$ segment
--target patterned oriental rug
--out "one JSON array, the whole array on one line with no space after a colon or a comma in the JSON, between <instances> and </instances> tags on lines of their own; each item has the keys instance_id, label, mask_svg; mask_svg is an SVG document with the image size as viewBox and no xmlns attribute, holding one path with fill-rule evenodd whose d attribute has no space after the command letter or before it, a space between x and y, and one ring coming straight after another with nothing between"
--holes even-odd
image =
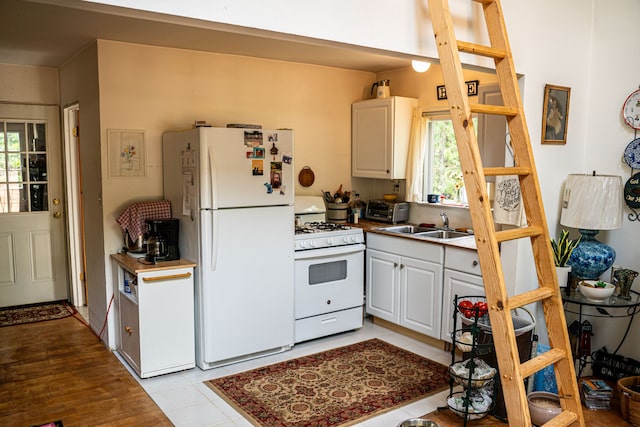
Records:
<instances>
[{"instance_id":1,"label":"patterned oriental rug","mask_svg":"<svg viewBox=\"0 0 640 427\"><path fill-rule=\"evenodd\" d=\"M372 339L363 342L267 366L238 374L204 382L255 425L263 427L276 427L347 426L425 397L447 388L449 376L447 367L377 339Z\"/></svg>"},{"instance_id":2,"label":"patterned oriental rug","mask_svg":"<svg viewBox=\"0 0 640 427\"><path fill-rule=\"evenodd\" d=\"M74 308L64 301L54 302L14 307L0 310L0 327L37 322L48 320L58 319L70 316L76 312Z\"/></svg>"}]
</instances>

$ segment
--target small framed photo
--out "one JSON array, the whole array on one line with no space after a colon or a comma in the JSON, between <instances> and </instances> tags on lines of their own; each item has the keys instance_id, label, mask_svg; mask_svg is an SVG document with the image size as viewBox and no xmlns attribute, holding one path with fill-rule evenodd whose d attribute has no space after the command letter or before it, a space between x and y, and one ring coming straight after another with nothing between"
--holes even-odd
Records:
<instances>
[{"instance_id":1,"label":"small framed photo","mask_svg":"<svg viewBox=\"0 0 640 427\"><path fill-rule=\"evenodd\" d=\"M570 97L570 88L546 84L544 92L544 99L542 121L542 144L551 144L562 145L566 144L569 113Z\"/></svg>"}]
</instances>

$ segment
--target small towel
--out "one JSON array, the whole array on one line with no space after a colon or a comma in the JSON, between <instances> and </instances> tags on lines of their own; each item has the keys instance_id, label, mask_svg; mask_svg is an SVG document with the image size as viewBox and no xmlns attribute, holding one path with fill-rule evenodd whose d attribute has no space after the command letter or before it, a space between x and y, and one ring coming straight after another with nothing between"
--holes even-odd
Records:
<instances>
[{"instance_id":1,"label":"small towel","mask_svg":"<svg viewBox=\"0 0 640 427\"><path fill-rule=\"evenodd\" d=\"M171 218L171 208L170 201L166 200L158 201L140 202L133 204L125 209L116 220L122 229L129 234L130 238L134 241L146 231L146 226L145 221L148 219L166 219Z\"/></svg>"},{"instance_id":2,"label":"small towel","mask_svg":"<svg viewBox=\"0 0 640 427\"><path fill-rule=\"evenodd\" d=\"M497 176L495 184L495 195L493 211L494 219L495 223L502 224L520 226L525 226L527 223L523 205L519 182L517 176Z\"/></svg>"}]
</instances>

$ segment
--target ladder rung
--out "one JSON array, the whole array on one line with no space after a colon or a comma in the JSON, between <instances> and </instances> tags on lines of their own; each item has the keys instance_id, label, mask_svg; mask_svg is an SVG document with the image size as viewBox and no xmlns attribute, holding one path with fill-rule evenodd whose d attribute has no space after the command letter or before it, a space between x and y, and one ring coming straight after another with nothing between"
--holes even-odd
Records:
<instances>
[{"instance_id":1,"label":"ladder rung","mask_svg":"<svg viewBox=\"0 0 640 427\"><path fill-rule=\"evenodd\" d=\"M527 305L535 302L540 301L553 296L555 292L550 288L545 287L542 287L529 291L509 297L509 302L508 306L511 310L519 307L523 307Z\"/></svg>"},{"instance_id":2,"label":"ladder rung","mask_svg":"<svg viewBox=\"0 0 640 427\"><path fill-rule=\"evenodd\" d=\"M492 105L486 104L470 104L470 108L471 112L476 113L487 114L500 115L512 117L516 116L518 114L518 110L514 108L503 106Z\"/></svg>"},{"instance_id":3,"label":"ladder rung","mask_svg":"<svg viewBox=\"0 0 640 427\"><path fill-rule=\"evenodd\" d=\"M498 49L488 46L473 43L462 41L457 41L458 49L461 52L483 56L496 59L504 59L507 55L506 51L502 49Z\"/></svg>"},{"instance_id":4,"label":"ladder rung","mask_svg":"<svg viewBox=\"0 0 640 427\"><path fill-rule=\"evenodd\" d=\"M530 167L521 166L519 167L488 167L483 169L485 176L503 176L514 175L523 176L530 175L532 171Z\"/></svg>"},{"instance_id":5,"label":"ladder rung","mask_svg":"<svg viewBox=\"0 0 640 427\"><path fill-rule=\"evenodd\" d=\"M569 426L579 419L576 413L568 410L564 410L558 415L544 424L544 427L564 427Z\"/></svg>"},{"instance_id":6,"label":"ladder rung","mask_svg":"<svg viewBox=\"0 0 640 427\"><path fill-rule=\"evenodd\" d=\"M541 227L521 227L507 230L497 231L495 233L496 238L498 242L501 242L514 240L529 237L539 236L544 233Z\"/></svg>"},{"instance_id":7,"label":"ladder rung","mask_svg":"<svg viewBox=\"0 0 640 427\"><path fill-rule=\"evenodd\" d=\"M553 348L536 356L536 357L525 362L520 365L522 378L526 378L543 369L567 357L565 352L558 348Z\"/></svg>"}]
</instances>

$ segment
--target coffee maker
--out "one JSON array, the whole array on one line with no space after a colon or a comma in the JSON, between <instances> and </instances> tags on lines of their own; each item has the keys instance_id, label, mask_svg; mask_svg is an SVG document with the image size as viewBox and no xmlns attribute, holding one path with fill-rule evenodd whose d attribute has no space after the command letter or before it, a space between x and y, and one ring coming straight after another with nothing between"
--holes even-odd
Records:
<instances>
[{"instance_id":1,"label":"coffee maker","mask_svg":"<svg viewBox=\"0 0 640 427\"><path fill-rule=\"evenodd\" d=\"M179 220L174 217L169 219L147 219L146 222L148 230L146 259L148 262L155 263L158 261L168 261L180 259L179 246Z\"/></svg>"}]
</instances>

